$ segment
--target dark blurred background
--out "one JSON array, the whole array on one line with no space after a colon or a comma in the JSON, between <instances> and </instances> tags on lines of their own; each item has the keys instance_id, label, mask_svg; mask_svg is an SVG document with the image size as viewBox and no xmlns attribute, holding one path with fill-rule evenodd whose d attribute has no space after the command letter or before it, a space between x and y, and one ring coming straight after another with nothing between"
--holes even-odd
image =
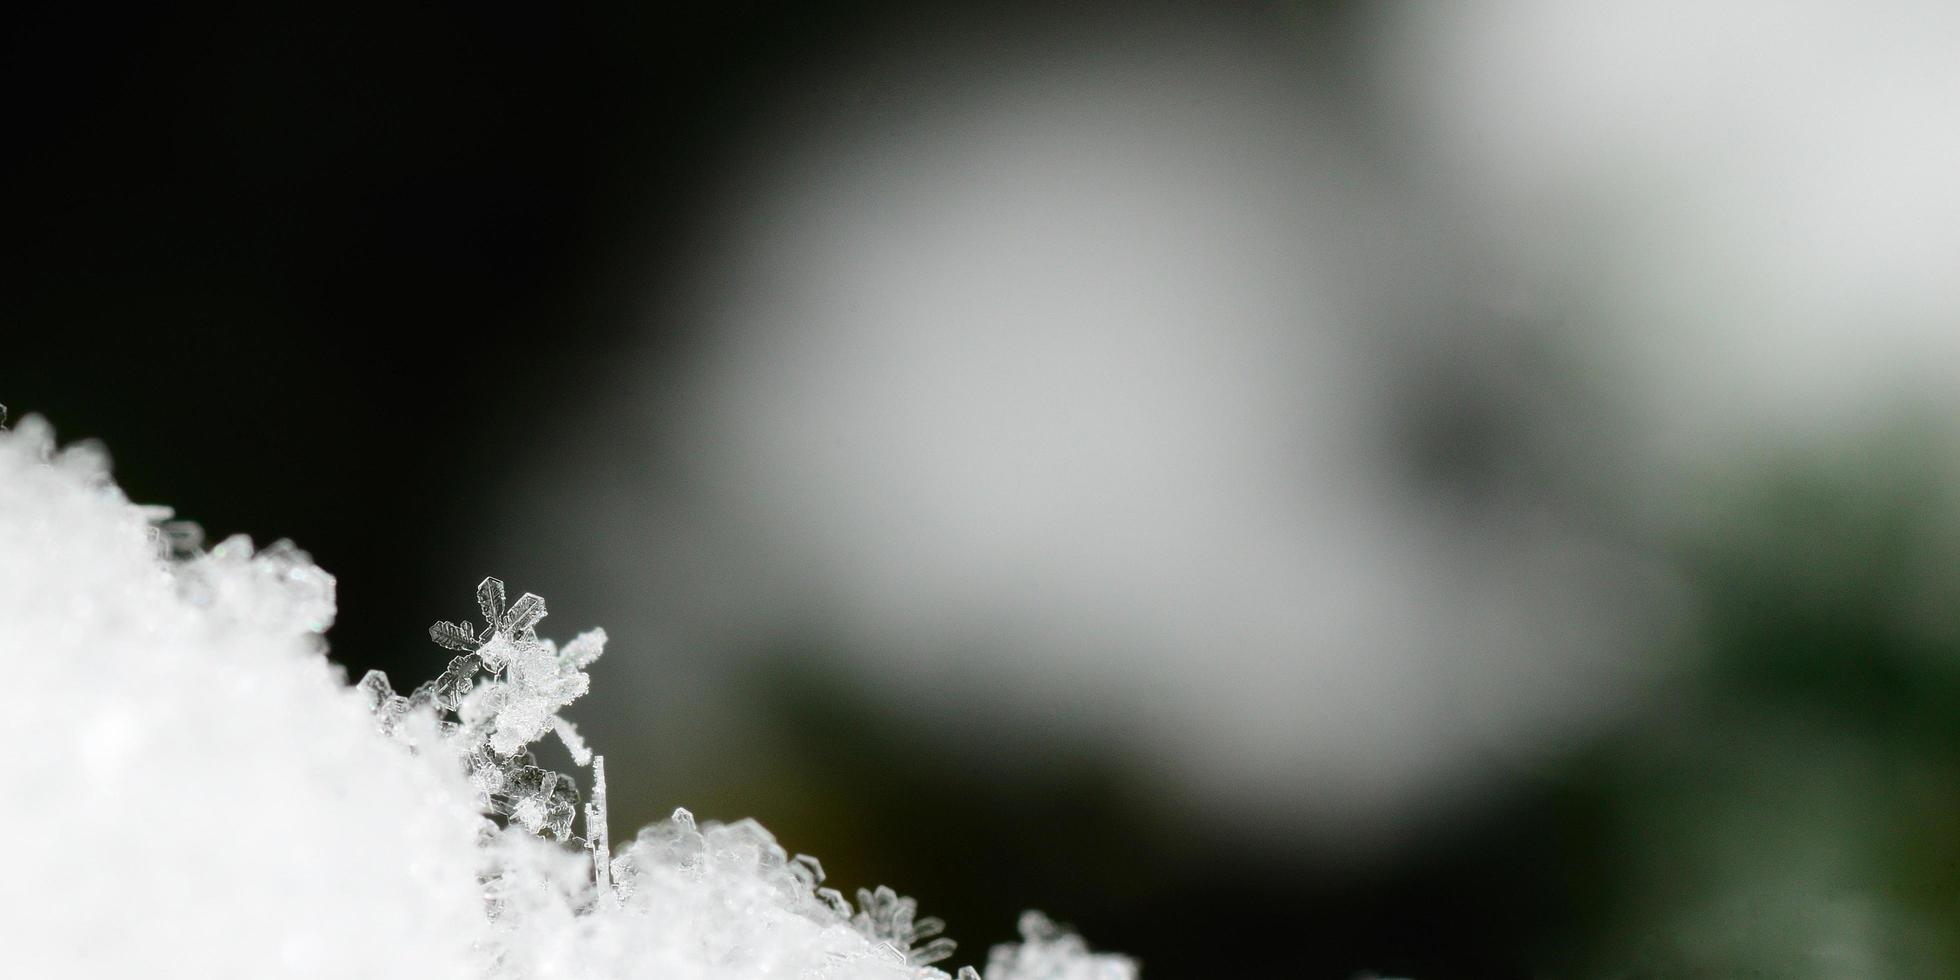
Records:
<instances>
[{"instance_id":1,"label":"dark blurred background","mask_svg":"<svg viewBox=\"0 0 1960 980\"><path fill-rule=\"evenodd\" d=\"M1780 183L1789 223L1759 242L1745 213L1662 220L1734 198L1727 156L1694 155L1733 122L1801 116L1814 97L1728 20L1703 21L1689 54L1516 25L1574 19L1528 3L1389 17L1358 3L1281 4L609 4L60 7L16 14L6 40L8 237L0 402L110 446L121 486L222 534L294 539L340 580L334 659L411 684L441 663L426 624L465 614L485 572L550 599L552 636L605 624L614 642L575 718L612 761L616 827L636 827L682 804L713 820L754 816L847 888L889 882L946 919L972 962L1033 906L1142 961L1146 977L1960 976L1960 616L1955 616L1954 307L1945 282L1846 276L1841 308L1751 303L1857 261L1770 249L1835 228L1817 183ZM983 256L1054 242L1063 270L1189 232L1224 271L1192 281L1204 329L1142 311L1085 346L1167 351L1108 401L1166 405L1084 430L1100 446L1153 419L1197 419L1192 442L1140 440L1146 462L1219 442L1214 389L1175 372L1219 349L1228 394L1242 365L1302 366L1243 386L1277 392L1243 458L1297 454L1307 478L1256 466L1219 485L1284 491L1124 512L1160 472L1185 502L1214 486L1156 466L1055 465L1089 503L985 510L1054 458L1001 455L995 440L1045 435L1099 382L1015 373L1072 343L1066 327L1006 333L1008 401L920 402L930 443L851 441L913 407L904 392L846 400L875 379L974 355L959 336L909 362L908 320L878 305L891 290L986 313L1020 273L997 270L968 298L900 259L799 276L803 257L854 254L859 213L915 254L946 240ZM1821 172L1941 216L1954 191L1834 157ZM1543 112L1541 131L1484 122L1543 109L1538 92L1592 85L1629 131ZM1848 117L1914 120L1952 75L1907 72ZM936 152L976 163L977 204L915 216L907 194L933 200ZM1034 592L961 605L966 566L1000 557ZM1086 79L1081 116L1060 115L1061 155L1015 124ZM1697 94L1642 87L1684 63L1753 65ZM1134 539L1185 555L1161 577L1120 578ZM1847 129L1880 159L1944 159L1952 137L1918 148ZM979 511L976 539L881 524ZM1952 241L1937 233L1884 246L1939 269ZM857 456L778 467L778 442L822 454L831 434ZM1847 366L1836 345L1892 351L1906 374ZM1898 64L1884 30L1831 65ZM1031 428L959 434L1029 397ZM828 316L869 374L822 362ZM1201 153L1160 160L1154 140L1184 125ZM1508 42L1565 54L1576 74L1510 56ZM854 578L890 558L917 595ZM1244 533L1245 547L1185 556L1188 543ZM1727 271L1668 278L1670 253ZM980 474L913 481L947 457ZM1163 533L1180 514L1252 513ZM1065 142L1113 117L1109 144ZM1092 527L1078 554L1040 542ZM1059 173L1054 200L1014 189ZM1142 213L1077 241L1080 223ZM788 310L775 325L728 296ZM1250 214L1205 224L1217 200Z\"/></svg>"}]
</instances>

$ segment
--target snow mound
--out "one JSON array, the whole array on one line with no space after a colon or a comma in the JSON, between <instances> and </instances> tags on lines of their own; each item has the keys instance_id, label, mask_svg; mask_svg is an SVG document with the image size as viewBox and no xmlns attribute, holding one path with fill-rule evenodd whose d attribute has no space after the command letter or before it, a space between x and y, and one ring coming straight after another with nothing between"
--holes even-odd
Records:
<instances>
[{"instance_id":1,"label":"snow mound","mask_svg":"<svg viewBox=\"0 0 1960 980\"><path fill-rule=\"evenodd\" d=\"M953 954L939 922L890 889L860 892L857 906L828 887L815 859L789 855L755 822L698 825L684 809L612 852L605 827L603 762L557 713L589 687L583 668L602 652L606 636L594 630L561 647L535 633L545 603L531 594L506 604L502 582L488 578L478 590L486 625L438 622L430 636L458 653L437 679L402 696L378 673L352 686L324 654L334 611L334 579L288 541L260 549L238 536L203 551L198 531L163 508L132 505L110 479L105 454L88 444L57 451L49 425L34 416L0 435L0 734L18 749L3 773L18 795L0 813L0 939L11 975L36 977L657 978L664 980L947 978L934 964ZM1035 913L1023 918L1024 943L994 949L985 980L1127 980L1137 974L1129 960L1100 955ZM592 783L580 837L576 779L538 767L527 746L550 732L563 740Z\"/></svg>"}]
</instances>

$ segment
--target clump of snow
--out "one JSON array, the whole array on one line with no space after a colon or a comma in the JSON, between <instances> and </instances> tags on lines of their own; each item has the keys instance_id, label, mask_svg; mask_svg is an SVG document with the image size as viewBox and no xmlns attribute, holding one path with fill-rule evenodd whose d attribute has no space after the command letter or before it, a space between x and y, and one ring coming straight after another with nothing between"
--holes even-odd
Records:
<instances>
[{"instance_id":1,"label":"clump of snow","mask_svg":"<svg viewBox=\"0 0 1960 980\"><path fill-rule=\"evenodd\" d=\"M489 937L472 877L478 822L462 775L373 736L371 721L323 653L320 631L332 621L333 580L288 545L256 551L240 537L184 562L165 559L172 540L152 527L168 510L132 506L109 480L105 455L85 445L55 454L49 426L31 416L0 442L0 732L13 751L4 767L9 805L0 808L0 941L11 977L468 977L477 975L474 950Z\"/></svg>"},{"instance_id":2,"label":"clump of snow","mask_svg":"<svg viewBox=\"0 0 1960 980\"><path fill-rule=\"evenodd\" d=\"M0 437L0 732L18 750L3 775L22 794L0 812L0 944L14 977L657 978L664 980L946 978L933 964L953 953L938 924L890 889L862 892L859 909L828 887L816 860L788 854L756 823L699 824L683 809L612 853L605 830L603 765L557 712L584 692L605 635L591 631L561 648L535 634L545 604L529 594L506 606L501 581L486 580L479 592L485 627L439 622L430 635L460 653L438 679L403 697L378 673L351 687L323 653L334 610L334 580L287 541L260 550L236 536L207 551L165 508L133 506L110 481L105 455L87 445L56 452L50 427L32 416ZM994 949L985 980L1112 980L1136 976L1129 960L1099 955L1034 915L1022 922L1026 943ZM540 769L526 747L552 731L593 774L583 839L570 834L579 794L571 776Z\"/></svg>"},{"instance_id":3,"label":"clump of snow","mask_svg":"<svg viewBox=\"0 0 1960 980\"><path fill-rule=\"evenodd\" d=\"M1024 943L996 945L990 956L986 973L987 978L1012 977L1027 980L1130 980L1136 975L1133 965L1118 957L1091 955L1081 938L1062 929L1040 913L1031 911L1023 915L1019 926Z\"/></svg>"}]
</instances>

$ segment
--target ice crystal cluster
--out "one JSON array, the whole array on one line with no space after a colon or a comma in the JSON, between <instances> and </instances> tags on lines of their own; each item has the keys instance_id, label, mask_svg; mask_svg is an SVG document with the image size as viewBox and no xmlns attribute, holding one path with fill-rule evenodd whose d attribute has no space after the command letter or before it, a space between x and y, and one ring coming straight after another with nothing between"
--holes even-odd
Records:
<instances>
[{"instance_id":1,"label":"ice crystal cluster","mask_svg":"<svg viewBox=\"0 0 1960 980\"><path fill-rule=\"evenodd\" d=\"M856 903L827 887L816 859L788 855L758 823L698 823L683 809L614 850L605 825L604 766L558 712L582 693L607 637L594 629L561 646L537 633L546 605L533 594L509 601L500 580L486 578L476 595L484 623L437 622L430 636L453 655L434 680L401 694L378 672L353 685L325 658L323 634L334 618L334 579L285 541L260 550L240 536L203 550L197 531L162 508L131 505L110 480L104 454L88 445L57 451L48 425L32 416L0 439L0 732L12 747L0 820L0 948L8 977L641 978L704 980L939 978L954 946L911 900L885 888L858 892ZM1123 980L1137 972L1127 959L1090 953L1081 940L1031 912L1021 922L1024 942L994 948L983 971L960 967L961 980ZM575 777L539 766L530 748L549 735L562 741L591 787L584 807Z\"/></svg>"}]
</instances>

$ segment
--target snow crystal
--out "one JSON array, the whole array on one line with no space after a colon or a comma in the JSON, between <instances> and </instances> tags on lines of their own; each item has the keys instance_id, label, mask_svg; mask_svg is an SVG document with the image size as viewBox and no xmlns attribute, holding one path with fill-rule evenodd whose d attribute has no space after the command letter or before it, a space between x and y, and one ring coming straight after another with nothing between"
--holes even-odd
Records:
<instances>
[{"instance_id":1,"label":"snow crystal","mask_svg":"<svg viewBox=\"0 0 1960 980\"><path fill-rule=\"evenodd\" d=\"M903 953L908 963L931 964L950 957L955 949L952 940L937 936L944 931L944 921L934 918L916 919L917 900L898 895L886 885L873 889L859 889L859 911L851 922L862 933L872 939L884 942Z\"/></svg>"},{"instance_id":2,"label":"snow crystal","mask_svg":"<svg viewBox=\"0 0 1960 980\"><path fill-rule=\"evenodd\" d=\"M815 858L790 855L756 822L698 823L682 809L612 853L606 819L605 764L558 712L585 693L607 637L595 629L560 647L536 634L547 606L531 593L507 604L503 582L486 578L477 589L484 626L438 621L429 637L453 654L436 678L400 695L385 675L372 671L351 687L323 655L336 583L289 541L258 549L239 535L203 552L201 533L165 508L132 506L108 478L106 456L87 445L56 452L49 426L31 415L14 431L0 430L0 724L0 738L24 748L0 775L60 807L60 838L85 847L49 847L45 809L0 807L0 856L9 884L0 894L0 940L10 977L106 977L641 978L668 980L947 980L935 964L954 953L941 923L889 888L861 891L857 908L829 887ZM1022 922L1024 943L994 948L984 980L1129 980L1136 970L1031 915ZM582 841L571 837L580 797L573 776L538 766L529 746L550 732L592 773Z\"/></svg>"}]
</instances>

